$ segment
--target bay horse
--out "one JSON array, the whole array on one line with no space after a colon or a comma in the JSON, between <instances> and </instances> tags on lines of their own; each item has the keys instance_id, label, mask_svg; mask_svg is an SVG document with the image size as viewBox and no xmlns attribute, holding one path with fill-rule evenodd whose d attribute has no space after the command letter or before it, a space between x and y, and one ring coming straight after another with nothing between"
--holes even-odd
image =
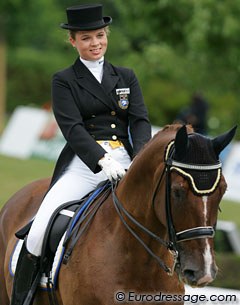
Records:
<instances>
[{"instance_id":1,"label":"bay horse","mask_svg":"<svg viewBox=\"0 0 240 305\"><path fill-rule=\"evenodd\" d=\"M151 304L158 304L157 299L162 293L170 295L176 299L163 299L161 304L183 304L184 287L185 283L195 287L202 287L213 281L217 273L217 268L214 257L213 240L219 205L227 186L221 171L220 152L227 146L234 136L236 127L213 139L195 133L191 127L177 124L167 125L152 138L135 158L128 171L96 213L90 227L77 242L68 263L61 266L56 291L56 295L59 305L92 305L135 304L148 304L151 298ZM0 305L9 305L13 280L9 274L8 263L16 241L15 232L25 225L35 214L50 183L49 178L31 183L16 193L2 208L0 215ZM33 305L49 305L46 292L38 290Z\"/></svg>"}]
</instances>

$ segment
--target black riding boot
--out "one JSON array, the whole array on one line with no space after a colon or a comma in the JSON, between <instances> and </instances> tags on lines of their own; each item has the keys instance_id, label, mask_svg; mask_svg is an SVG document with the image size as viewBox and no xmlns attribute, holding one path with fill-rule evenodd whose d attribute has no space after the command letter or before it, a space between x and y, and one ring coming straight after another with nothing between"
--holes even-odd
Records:
<instances>
[{"instance_id":1,"label":"black riding boot","mask_svg":"<svg viewBox=\"0 0 240 305\"><path fill-rule=\"evenodd\" d=\"M24 242L20 253L15 273L13 287L11 301L11 305L23 305L26 298L31 287L33 282L38 274L39 268L40 257L37 257L28 252L26 248L25 242Z\"/></svg>"}]
</instances>

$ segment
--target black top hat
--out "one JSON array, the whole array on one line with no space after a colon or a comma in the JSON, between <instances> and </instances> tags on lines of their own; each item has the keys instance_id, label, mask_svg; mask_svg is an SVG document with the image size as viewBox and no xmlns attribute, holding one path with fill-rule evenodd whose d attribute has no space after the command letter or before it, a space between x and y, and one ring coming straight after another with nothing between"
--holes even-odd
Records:
<instances>
[{"instance_id":1,"label":"black top hat","mask_svg":"<svg viewBox=\"0 0 240 305\"><path fill-rule=\"evenodd\" d=\"M92 30L99 29L105 27L110 24L111 24L112 20L113 19L109 16L103 17L102 14L102 5L100 4L88 4L84 5L80 5L67 8L66 11L67 15L68 23L61 23L61 28L75 31L84 30Z\"/></svg>"}]
</instances>

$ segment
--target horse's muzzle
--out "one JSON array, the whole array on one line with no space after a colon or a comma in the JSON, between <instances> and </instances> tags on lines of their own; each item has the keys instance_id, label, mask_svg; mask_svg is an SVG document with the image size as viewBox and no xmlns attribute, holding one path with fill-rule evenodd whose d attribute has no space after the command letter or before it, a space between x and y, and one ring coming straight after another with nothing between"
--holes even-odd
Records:
<instances>
[{"instance_id":1,"label":"horse's muzzle","mask_svg":"<svg viewBox=\"0 0 240 305\"><path fill-rule=\"evenodd\" d=\"M183 269L180 273L180 277L184 283L185 283L193 287L203 287L207 285L212 282L215 278L217 273L217 267L215 267L214 264L211 268L210 272L206 273L201 269L187 268Z\"/></svg>"}]
</instances>

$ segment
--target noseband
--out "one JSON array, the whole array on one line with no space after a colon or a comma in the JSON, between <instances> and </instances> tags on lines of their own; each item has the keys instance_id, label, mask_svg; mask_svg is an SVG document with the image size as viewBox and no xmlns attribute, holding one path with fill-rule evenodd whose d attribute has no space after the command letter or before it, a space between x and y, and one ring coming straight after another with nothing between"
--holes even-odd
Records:
<instances>
[{"instance_id":1,"label":"noseband","mask_svg":"<svg viewBox=\"0 0 240 305\"><path fill-rule=\"evenodd\" d=\"M154 193L153 192L152 205L154 206L156 197L164 176L165 174L165 202L166 218L169 241L165 241L142 225L126 210L118 199L115 192L116 186L112 185L113 202L120 218L126 227L135 238L142 244L145 249L152 257L156 259L159 264L169 275L173 275L176 265L180 263L178 255L177 244L184 241L205 238L213 238L215 233L214 227L210 226L204 226L196 227L177 232L176 231L173 223L171 209L171 171L173 170L182 175L189 178L196 194L197 195L211 194L217 187L221 177L221 171L222 163L218 162L214 164L200 164L202 165L182 163L173 159L174 147L174 141L171 141L167 147L165 157L165 167L157 183ZM168 248L173 256L174 262L172 267L170 268L155 254L152 251L139 236L134 229L130 227L124 218L123 214L137 227L163 245ZM186 172L186 170L203 171L210 171L217 170L217 177L211 188L204 190L199 190L195 185L193 177Z\"/></svg>"}]
</instances>

